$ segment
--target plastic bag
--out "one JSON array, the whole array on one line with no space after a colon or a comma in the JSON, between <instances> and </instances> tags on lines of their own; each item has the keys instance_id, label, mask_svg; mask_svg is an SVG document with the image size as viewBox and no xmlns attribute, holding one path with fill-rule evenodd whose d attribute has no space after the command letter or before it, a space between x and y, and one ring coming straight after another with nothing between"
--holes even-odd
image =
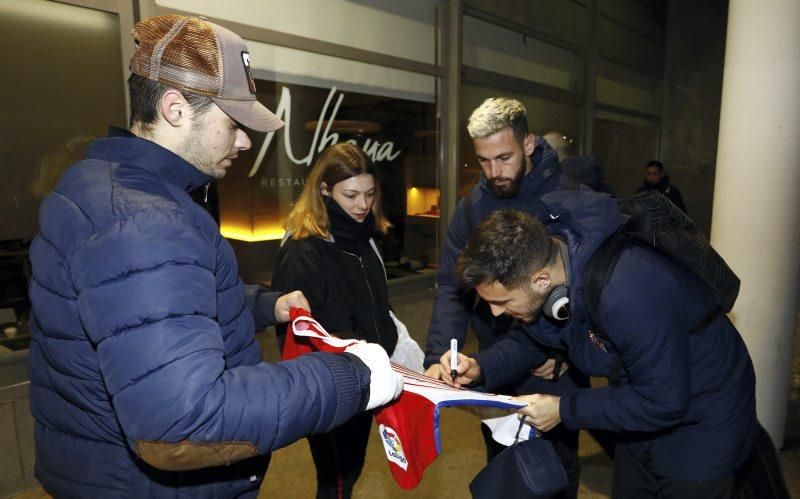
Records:
<instances>
[{"instance_id":1,"label":"plastic bag","mask_svg":"<svg viewBox=\"0 0 800 499\"><path fill-rule=\"evenodd\" d=\"M424 353L418 344L410 336L406 327L395 315L391 310L390 315L394 322L397 330L398 340L390 360L396 363L414 371L420 373L424 372L423 362L424 360Z\"/></svg>"}]
</instances>

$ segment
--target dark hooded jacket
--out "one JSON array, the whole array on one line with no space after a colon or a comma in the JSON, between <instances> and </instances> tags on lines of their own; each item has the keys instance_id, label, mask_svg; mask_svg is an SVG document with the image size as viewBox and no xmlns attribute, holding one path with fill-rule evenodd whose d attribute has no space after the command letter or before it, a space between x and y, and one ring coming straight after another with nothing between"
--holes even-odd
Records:
<instances>
[{"instance_id":1,"label":"dark hooded jacket","mask_svg":"<svg viewBox=\"0 0 800 499\"><path fill-rule=\"evenodd\" d=\"M637 193L640 192L654 190L659 192L666 197L677 206L685 213L688 213L681 193L675 186L671 185L669 175L664 174L658 183L654 184L651 184L646 181L637 189Z\"/></svg>"},{"instance_id":2,"label":"dark hooded jacket","mask_svg":"<svg viewBox=\"0 0 800 499\"><path fill-rule=\"evenodd\" d=\"M369 228L374 226L374 215L370 214L366 221L360 223L352 220L335 201L327 197L326 202L331 237L326 240L316 235L297 240L287 237L279 250L272 282L273 289L292 290L297 289L302 291L309 302L315 318L328 332L343 338L353 338L380 344L391 356L397 343L397 329L390 315L390 307L385 269ZM279 343L284 343L286 326L278 326Z\"/></svg>"},{"instance_id":3,"label":"dark hooded jacket","mask_svg":"<svg viewBox=\"0 0 800 499\"><path fill-rule=\"evenodd\" d=\"M94 141L85 160L70 167L40 209L40 232L30 248L33 276L31 283L30 403L35 422L36 478L54 497L221 497L256 496L272 451L313 433L322 433L350 418L367 405L370 371L361 361L349 355L313 354L281 364L264 364L254 334L254 319L260 329L273 322L276 296L260 288L242 286L232 248L208 213L192 201L187 192L211 179L175 154L150 141L129 135Z\"/></svg>"},{"instance_id":4,"label":"dark hooded jacket","mask_svg":"<svg viewBox=\"0 0 800 499\"><path fill-rule=\"evenodd\" d=\"M568 243L567 266L571 314L566 324L555 325L543 318L523 330L540 343L565 346L574 367L591 376L613 377L616 367L622 365L622 374L613 386L572 391L561 398L560 413L563 424L572 429L605 429L621 432L621 438L641 461L652 459L656 474L679 480L711 480L734 472L749 454L755 429L755 378L752 363L742 338L724 313L695 335L688 332L703 321L716 304L710 290L690 271L646 248L634 245L623 250L598 302L598 326L608 338L592 333L583 300L583 269L601 243L624 222L613 199L593 193L558 192L543 197L554 219L548 226L548 230ZM486 351L481 364L488 390L514 372L529 369L523 354L505 350L500 357L489 358ZM500 374L496 377L489 376L489 371Z\"/></svg>"}]
</instances>

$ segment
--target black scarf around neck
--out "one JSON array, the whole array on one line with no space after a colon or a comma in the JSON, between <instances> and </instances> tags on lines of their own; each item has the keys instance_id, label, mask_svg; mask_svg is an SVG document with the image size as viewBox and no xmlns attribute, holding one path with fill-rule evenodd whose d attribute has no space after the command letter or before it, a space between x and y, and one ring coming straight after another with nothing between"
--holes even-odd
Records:
<instances>
[{"instance_id":1,"label":"black scarf around neck","mask_svg":"<svg viewBox=\"0 0 800 499\"><path fill-rule=\"evenodd\" d=\"M345 248L356 249L362 249L369 246L369 240L373 235L375 227L375 217L371 210L363 222L359 222L351 217L348 213L344 211L338 203L330 197L326 196L324 200L328 215L330 230L336 244Z\"/></svg>"}]
</instances>

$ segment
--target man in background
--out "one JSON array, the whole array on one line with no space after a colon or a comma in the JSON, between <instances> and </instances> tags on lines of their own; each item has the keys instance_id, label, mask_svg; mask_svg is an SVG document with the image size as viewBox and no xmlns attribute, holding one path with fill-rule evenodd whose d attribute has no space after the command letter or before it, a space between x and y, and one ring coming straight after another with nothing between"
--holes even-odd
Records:
<instances>
[{"instance_id":1,"label":"man in background","mask_svg":"<svg viewBox=\"0 0 800 499\"><path fill-rule=\"evenodd\" d=\"M639 192L654 190L659 192L666 197L677 206L685 213L688 213L682 196L679 190L670 183L670 177L664 173L664 165L659 161L653 160L648 162L645 168L644 182L637 190Z\"/></svg>"}]
</instances>

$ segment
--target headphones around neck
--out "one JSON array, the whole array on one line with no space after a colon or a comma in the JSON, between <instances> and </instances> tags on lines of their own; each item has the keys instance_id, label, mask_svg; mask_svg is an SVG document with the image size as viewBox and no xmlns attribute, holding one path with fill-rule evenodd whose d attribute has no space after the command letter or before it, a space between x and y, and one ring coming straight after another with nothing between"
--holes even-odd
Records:
<instances>
[{"instance_id":1,"label":"headphones around neck","mask_svg":"<svg viewBox=\"0 0 800 499\"><path fill-rule=\"evenodd\" d=\"M554 287L545 300L542 311L545 316L560 321L568 320L570 315L569 296L569 290L566 283ZM567 276L567 282L569 282L569 273L568 252L565 244L559 240L556 243L558 246Z\"/></svg>"},{"instance_id":2,"label":"headphones around neck","mask_svg":"<svg viewBox=\"0 0 800 499\"><path fill-rule=\"evenodd\" d=\"M568 320L570 312L569 301L569 292L568 288L564 283L554 288L547 297L543 306L542 313L546 316L561 321Z\"/></svg>"}]
</instances>

